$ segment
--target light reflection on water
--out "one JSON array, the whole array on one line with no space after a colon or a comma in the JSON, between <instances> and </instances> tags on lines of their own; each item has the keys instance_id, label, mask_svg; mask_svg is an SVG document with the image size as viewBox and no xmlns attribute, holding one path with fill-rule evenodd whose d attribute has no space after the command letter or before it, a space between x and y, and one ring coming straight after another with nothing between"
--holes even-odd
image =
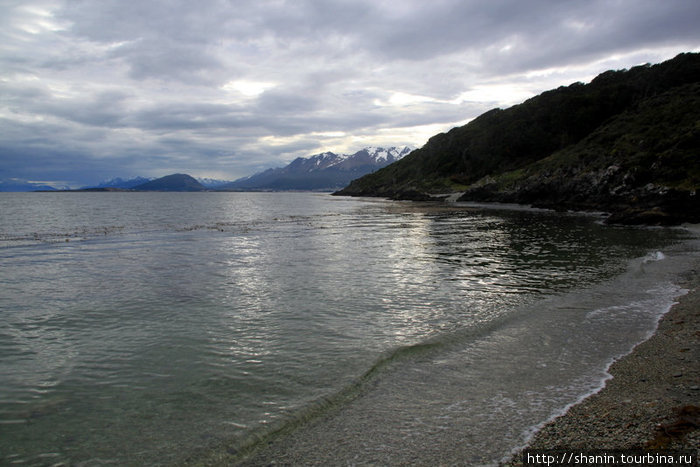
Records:
<instances>
[{"instance_id":1,"label":"light reflection on water","mask_svg":"<svg viewBox=\"0 0 700 467\"><path fill-rule=\"evenodd\" d=\"M55 453L57 461L111 460L120 463L174 463L195 452L241 436L262 425L274 424L295 411L350 384L390 350L470 329L477 333L498 318L536 299L601 281L622 271L626 260L677 240L674 232L607 228L581 217L527 212L499 213L370 200L345 199L315 194L168 193L44 194L0 194L0 456L7 459L35 461L40 454Z\"/></svg>"}]
</instances>

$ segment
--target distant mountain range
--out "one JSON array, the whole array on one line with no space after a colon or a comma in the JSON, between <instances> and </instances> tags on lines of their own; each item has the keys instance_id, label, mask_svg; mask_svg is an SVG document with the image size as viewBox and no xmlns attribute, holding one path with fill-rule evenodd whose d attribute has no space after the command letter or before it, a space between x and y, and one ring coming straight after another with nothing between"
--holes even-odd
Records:
<instances>
[{"instance_id":1,"label":"distant mountain range","mask_svg":"<svg viewBox=\"0 0 700 467\"><path fill-rule=\"evenodd\" d=\"M180 177L170 178L158 184L145 185L160 179L139 177L125 179L118 177L103 181L96 185L90 185L80 188L79 191L127 191L131 190L140 191L193 191L191 188L196 187L195 191L206 190L214 190L218 187L227 183L231 183L231 180L222 180L207 178L201 178L195 179L186 174L186 176L195 181L195 183ZM70 191L70 188L65 186L54 186L38 182L34 182L16 179L8 179L4 180L0 180L0 192L21 192L44 191ZM181 184L182 190L177 188L179 182ZM176 175L183 175L185 174L173 174ZM202 185L200 189L198 185Z\"/></svg>"},{"instance_id":2,"label":"distant mountain range","mask_svg":"<svg viewBox=\"0 0 700 467\"><path fill-rule=\"evenodd\" d=\"M146 178L141 176L128 179L123 179L119 177L104 181L97 185L83 187L83 189L109 189L109 188L126 190L135 189L139 186L155 180L155 178ZM207 178L196 178L195 180L206 189L214 189L220 186L232 182L229 180L222 180Z\"/></svg>"},{"instance_id":3,"label":"distant mountain range","mask_svg":"<svg viewBox=\"0 0 700 467\"><path fill-rule=\"evenodd\" d=\"M13 178L11 179L0 180L0 192L20 192L43 191L50 191L62 189L66 189L63 187L59 188L40 182L35 182Z\"/></svg>"},{"instance_id":4,"label":"distant mountain range","mask_svg":"<svg viewBox=\"0 0 700 467\"><path fill-rule=\"evenodd\" d=\"M346 186L353 180L375 171L401 159L412 151L411 147L395 148L367 147L353 154L349 155L326 152L305 158L297 158L285 167L269 169L251 176L242 178L216 188L226 190L253 191L286 191L290 190L311 191L332 191Z\"/></svg>"},{"instance_id":5,"label":"distant mountain range","mask_svg":"<svg viewBox=\"0 0 700 467\"><path fill-rule=\"evenodd\" d=\"M236 191L333 191L345 187L353 180L373 172L400 160L414 149L406 146L401 148L367 147L350 155L326 152L305 158L299 157L285 167L269 169L259 173L233 181L205 178L195 178L185 174L174 174L159 178L136 177L125 179L119 177L81 188L85 191L119 191L123 190L146 191L203 191L207 190ZM32 182L14 180L0 180L0 191L68 190L67 186L59 188Z\"/></svg>"}]
</instances>

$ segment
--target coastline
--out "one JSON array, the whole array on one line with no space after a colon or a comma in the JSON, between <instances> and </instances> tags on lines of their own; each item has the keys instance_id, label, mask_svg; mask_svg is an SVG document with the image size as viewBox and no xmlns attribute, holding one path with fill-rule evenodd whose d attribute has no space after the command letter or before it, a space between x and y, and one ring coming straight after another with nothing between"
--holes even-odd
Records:
<instances>
[{"instance_id":1,"label":"coastline","mask_svg":"<svg viewBox=\"0 0 700 467\"><path fill-rule=\"evenodd\" d=\"M700 445L700 348L700 263L683 278L681 285L689 291L660 319L657 329L650 338L637 345L631 353L613 363L608 370L611 376L602 389L569 408L567 412L542 426L529 441L527 449L697 449ZM222 457L207 458L203 465L320 465L334 458L334 453L322 448L323 426L313 423L305 429L270 440L264 448L241 456L231 451ZM454 456L444 453L426 451L420 458L411 459L414 465L449 465ZM337 454L346 453L339 463L352 462L343 440L337 440ZM505 465L522 466L521 450L517 450ZM454 438L448 443L456 447L464 440ZM326 421L334 416L328 413Z\"/></svg>"},{"instance_id":2,"label":"coastline","mask_svg":"<svg viewBox=\"0 0 700 467\"><path fill-rule=\"evenodd\" d=\"M683 278L681 285L688 290L660 320L657 329L651 337L636 346L632 352L613 363L608 370L611 376L602 389L569 408L567 412L542 426L529 441L527 448L534 449L697 449L700 445L700 407L700 310L700 263ZM281 433L247 454L229 451L196 463L200 465L346 465L359 461L351 456L352 437L342 438L345 428L336 423L334 411L291 433ZM453 465L458 453L426 449L420 456L411 459L411 465ZM451 446L455 449L465 441L456 434L445 434L448 439L442 447ZM519 449L504 466L523 466ZM377 465L405 465L401 462L393 464L390 457L379 457ZM462 465L471 465L466 460Z\"/></svg>"},{"instance_id":3,"label":"coastline","mask_svg":"<svg viewBox=\"0 0 700 467\"><path fill-rule=\"evenodd\" d=\"M615 449L690 449L700 451L700 278L697 265L683 285L689 292L679 298L671 310L662 317L654 334L647 340L637 345L631 353L612 364L608 371L611 375L603 389L569 408L567 412L544 425L528 443L528 449L564 449L568 450ZM512 456L507 466L522 466L522 450Z\"/></svg>"}]
</instances>

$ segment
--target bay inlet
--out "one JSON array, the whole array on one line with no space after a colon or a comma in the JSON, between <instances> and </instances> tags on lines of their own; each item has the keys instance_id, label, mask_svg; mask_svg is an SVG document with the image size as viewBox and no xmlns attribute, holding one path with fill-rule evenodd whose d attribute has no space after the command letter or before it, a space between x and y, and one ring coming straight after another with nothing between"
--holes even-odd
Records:
<instances>
[{"instance_id":1,"label":"bay inlet","mask_svg":"<svg viewBox=\"0 0 700 467\"><path fill-rule=\"evenodd\" d=\"M525 442L535 427L601 386L609 363L649 335L662 313L684 292L678 279L693 254L694 234L682 229L603 226L594 216L413 203L301 193L0 193L0 461L43 465L64 462L166 465L235 460L275 430L304 434L297 447L335 443L336 449L319 457L335 463L408 463L415 450L451 451L466 463L494 463ZM297 431L300 418L314 409L317 417L330 417L322 432ZM461 434L459 449L441 444L446 432ZM353 449L359 436L371 438L363 450Z\"/></svg>"}]
</instances>

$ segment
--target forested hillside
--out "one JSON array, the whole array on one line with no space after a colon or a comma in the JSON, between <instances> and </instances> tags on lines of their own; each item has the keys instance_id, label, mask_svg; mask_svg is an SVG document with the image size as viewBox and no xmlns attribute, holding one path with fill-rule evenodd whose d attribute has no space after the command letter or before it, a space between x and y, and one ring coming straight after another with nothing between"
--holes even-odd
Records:
<instances>
[{"instance_id":1,"label":"forested hillside","mask_svg":"<svg viewBox=\"0 0 700 467\"><path fill-rule=\"evenodd\" d=\"M695 193L700 184L700 104L700 55L687 53L661 64L635 67L629 70L604 72L588 84L577 83L549 91L505 110L493 109L466 125L432 137L424 147L415 151L400 161L352 183L338 194L365 196L415 197L417 193L465 192L462 199L518 202L565 209L599 209L615 213L617 220L628 222L674 223L683 220L700 220Z\"/></svg>"}]
</instances>

